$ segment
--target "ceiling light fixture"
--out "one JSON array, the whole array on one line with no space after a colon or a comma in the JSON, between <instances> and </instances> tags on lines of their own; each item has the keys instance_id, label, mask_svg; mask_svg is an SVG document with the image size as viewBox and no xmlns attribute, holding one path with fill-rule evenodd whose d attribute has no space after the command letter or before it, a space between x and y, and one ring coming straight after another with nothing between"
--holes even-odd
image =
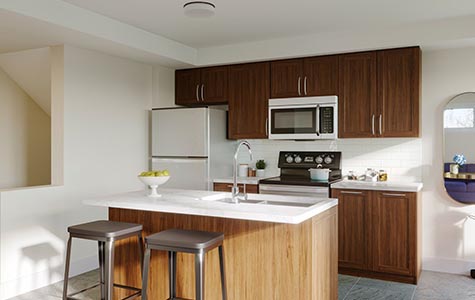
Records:
<instances>
[{"instance_id":1,"label":"ceiling light fixture","mask_svg":"<svg viewBox=\"0 0 475 300\"><path fill-rule=\"evenodd\" d=\"M212 17L215 13L215 6L212 2L204 1L192 1L184 4L183 8L184 8L185 15L195 18L203 18Z\"/></svg>"}]
</instances>

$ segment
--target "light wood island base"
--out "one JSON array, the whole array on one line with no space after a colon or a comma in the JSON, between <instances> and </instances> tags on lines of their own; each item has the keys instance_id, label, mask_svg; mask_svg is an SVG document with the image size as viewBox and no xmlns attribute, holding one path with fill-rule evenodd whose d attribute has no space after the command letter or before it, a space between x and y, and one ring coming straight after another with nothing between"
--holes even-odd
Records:
<instances>
[{"instance_id":1,"label":"light wood island base","mask_svg":"<svg viewBox=\"0 0 475 300\"><path fill-rule=\"evenodd\" d=\"M109 208L109 220L144 224L144 236L172 228L224 232L225 236L224 247L228 294L228 300L336 300L338 296L338 231L337 208L336 206L308 220L296 225L211 217L196 216L114 208ZM141 287L140 268L136 240L131 239L117 243L114 274L116 283ZM168 299L168 261L166 252L153 251L152 256L148 290L149 299L159 300ZM177 277L177 292L179 297L194 299L194 256L187 254L178 254ZM221 300L221 294L218 251L214 250L207 254L205 270L205 300ZM127 293L115 288L115 299L126 296Z\"/></svg>"}]
</instances>

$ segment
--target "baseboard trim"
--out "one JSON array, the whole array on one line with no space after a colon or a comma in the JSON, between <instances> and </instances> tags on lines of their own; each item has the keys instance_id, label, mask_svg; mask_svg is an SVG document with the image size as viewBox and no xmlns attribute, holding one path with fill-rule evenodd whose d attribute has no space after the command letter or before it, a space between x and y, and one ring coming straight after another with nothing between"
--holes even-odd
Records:
<instances>
[{"instance_id":1,"label":"baseboard trim","mask_svg":"<svg viewBox=\"0 0 475 300\"><path fill-rule=\"evenodd\" d=\"M431 257L423 259L422 265L422 269L427 271L431 271L447 273L456 274L466 275L470 275L470 270L475 268L475 261L460 260Z\"/></svg>"},{"instance_id":2,"label":"baseboard trim","mask_svg":"<svg viewBox=\"0 0 475 300\"><path fill-rule=\"evenodd\" d=\"M0 283L0 300L4 300L21 295L40 288L56 283L63 280L64 267L62 265L60 268L53 270L46 270L20 277L12 280ZM90 271L98 268L98 260L97 256L91 256L71 262L70 269L70 278Z\"/></svg>"}]
</instances>

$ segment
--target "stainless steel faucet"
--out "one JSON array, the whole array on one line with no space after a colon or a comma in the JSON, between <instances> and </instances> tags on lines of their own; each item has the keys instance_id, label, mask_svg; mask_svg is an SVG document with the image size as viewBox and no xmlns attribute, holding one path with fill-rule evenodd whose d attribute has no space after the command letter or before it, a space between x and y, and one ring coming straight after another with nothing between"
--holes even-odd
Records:
<instances>
[{"instance_id":1,"label":"stainless steel faucet","mask_svg":"<svg viewBox=\"0 0 475 300\"><path fill-rule=\"evenodd\" d=\"M243 199L239 198L240 193L239 192L239 188L237 184L238 170L237 164L239 151L241 146L247 146L250 157L251 162L253 159L250 143L247 141L243 141L238 144L234 157L233 172L233 177L232 198L232 203L238 204L241 200L246 200L247 198L247 194L243 193Z\"/></svg>"}]
</instances>

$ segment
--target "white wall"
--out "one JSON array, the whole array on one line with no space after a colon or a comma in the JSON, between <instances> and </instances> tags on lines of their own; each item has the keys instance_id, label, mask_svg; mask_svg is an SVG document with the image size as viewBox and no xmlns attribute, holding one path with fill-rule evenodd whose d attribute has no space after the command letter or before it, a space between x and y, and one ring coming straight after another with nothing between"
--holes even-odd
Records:
<instances>
[{"instance_id":1,"label":"white wall","mask_svg":"<svg viewBox=\"0 0 475 300\"><path fill-rule=\"evenodd\" d=\"M103 54L71 47L64 47L64 87L64 102L57 99L61 91L53 90L52 119L56 127L64 117L64 128L53 128L53 153L64 136L63 152L55 155L53 165L64 155L64 185L40 188L1 192L1 274L1 300L62 279L64 250L68 226L87 221L107 218L106 209L85 206L81 204L82 200L93 196L134 190L144 188L135 176L141 171L147 169L148 139L148 111L152 104L152 70L150 66ZM79 241L74 243L72 262L73 274L88 270L97 265L96 243ZM53 51L53 55L62 55L61 51ZM59 74L62 70L56 70L53 79Z\"/></svg>"},{"instance_id":2,"label":"white wall","mask_svg":"<svg viewBox=\"0 0 475 300\"><path fill-rule=\"evenodd\" d=\"M423 203L423 247L424 269L431 269L449 272L466 273L470 268L475 268L475 221L467 218L468 214L475 214L475 205L464 205L454 201L445 193L442 175L443 165L443 144L442 140L443 126L443 109L450 99L461 92L475 91L475 48L466 48L428 52L423 54L423 73L422 80L423 94L422 109L423 117L422 121L423 173L424 184Z\"/></svg>"},{"instance_id":3,"label":"white wall","mask_svg":"<svg viewBox=\"0 0 475 300\"><path fill-rule=\"evenodd\" d=\"M175 103L175 70L173 69L157 65L153 66L153 97L152 108L160 108L179 107Z\"/></svg>"},{"instance_id":4,"label":"white wall","mask_svg":"<svg viewBox=\"0 0 475 300\"><path fill-rule=\"evenodd\" d=\"M50 118L0 67L0 180L0 189L13 188L49 184L51 179L50 155L51 151Z\"/></svg>"}]
</instances>

